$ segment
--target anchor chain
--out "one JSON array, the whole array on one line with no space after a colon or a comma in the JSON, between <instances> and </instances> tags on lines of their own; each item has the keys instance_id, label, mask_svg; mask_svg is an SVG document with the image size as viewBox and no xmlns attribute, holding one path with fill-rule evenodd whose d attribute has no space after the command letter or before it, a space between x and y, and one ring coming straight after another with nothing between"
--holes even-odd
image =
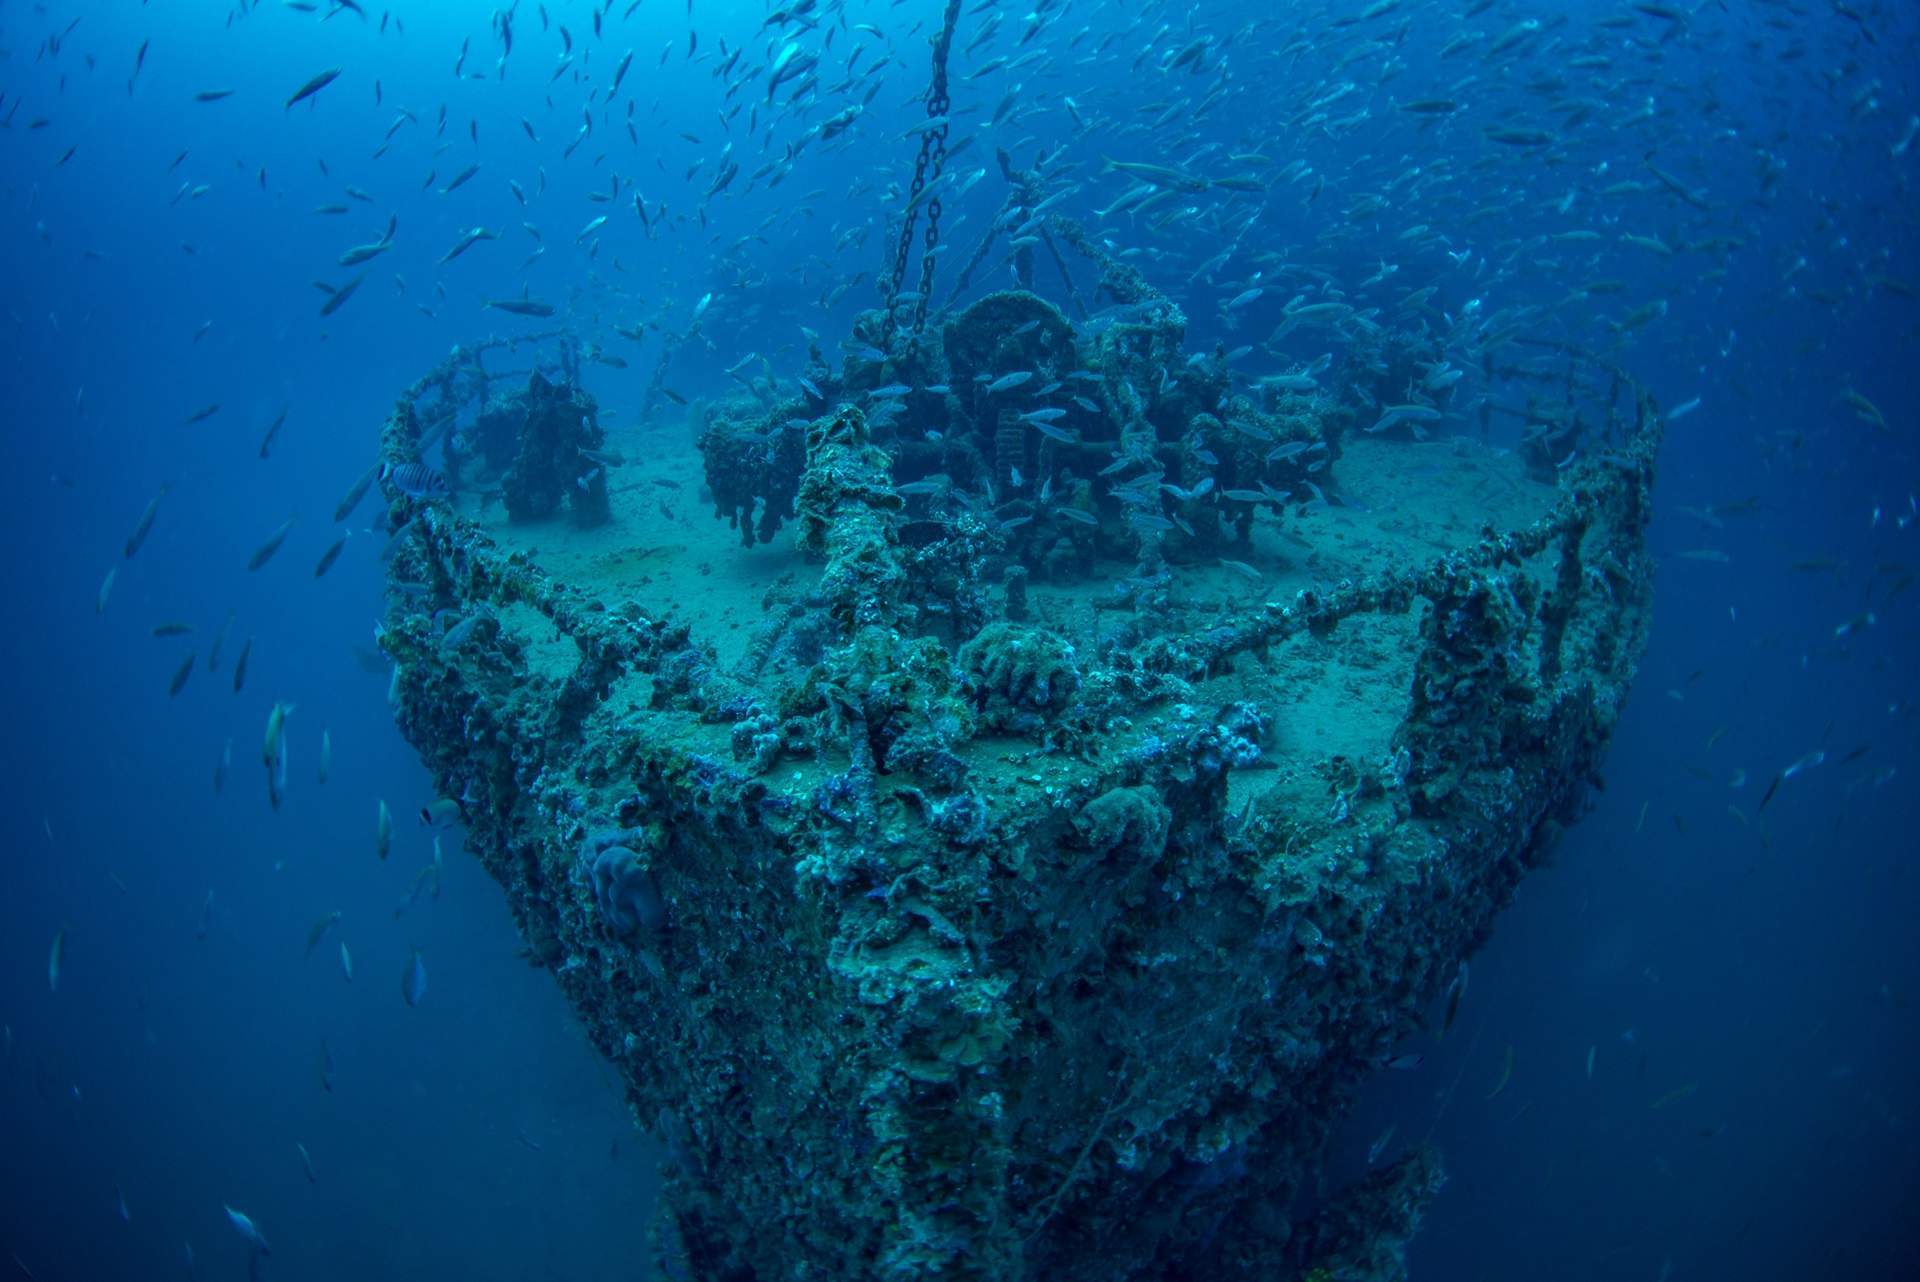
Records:
<instances>
[{"instance_id":1,"label":"anchor chain","mask_svg":"<svg viewBox=\"0 0 1920 1282\"><path fill-rule=\"evenodd\" d=\"M933 282L942 208L938 193L926 194L939 183L946 159L950 103L946 65L960 10L960 0L948 0L943 26L933 45L931 86L927 98L927 112L930 124L923 132L906 211L899 234L886 300L886 345L890 350L899 328L898 309L922 198L925 197L927 214L917 298L913 302L911 332L915 339L923 331Z\"/></svg>"}]
</instances>

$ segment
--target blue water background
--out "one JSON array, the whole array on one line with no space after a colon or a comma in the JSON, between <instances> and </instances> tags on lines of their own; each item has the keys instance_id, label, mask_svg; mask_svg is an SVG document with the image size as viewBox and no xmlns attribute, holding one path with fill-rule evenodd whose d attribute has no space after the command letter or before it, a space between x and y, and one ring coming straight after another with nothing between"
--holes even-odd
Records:
<instances>
[{"instance_id":1,"label":"blue water background","mask_svg":"<svg viewBox=\"0 0 1920 1282\"><path fill-rule=\"evenodd\" d=\"M897 56L852 148L811 147L780 188L743 190L761 146L721 127L707 53L722 36L764 58L760 6L697 4L703 60L688 63L683 6L651 0L595 43L585 5L551 5L599 67L632 46L637 149L612 113L566 162L583 90L545 82L559 42L521 5L507 80L454 80L454 56L490 73L498 51L482 5L396 6L407 33L274 7L0 4L0 89L26 101L0 142L5 344L4 679L0 1014L13 1039L0 1079L0 1242L42 1278L183 1277L189 1241L205 1277L240 1277L247 1257L220 1204L254 1214L274 1243L270 1276L541 1279L643 1276L655 1160L547 975L523 962L504 902L450 832L443 894L395 918L432 843L412 817L431 785L389 721L384 680L355 664L380 607L371 503L330 575L310 573L397 390L460 341L523 325L478 303L520 291L564 303L632 368L589 367L588 385L623 422L636 411L658 340L624 348L604 327L715 294L706 335L674 364L673 386L706 395L749 349L796 373L800 324L837 340L871 288L824 314L812 300L843 276L879 266L887 185L905 178L930 4L847 6L890 31ZM1622 137L1585 131L1557 171L1518 151L1453 180L1455 196L1526 194L1519 214L1469 223L1463 203L1393 210L1331 251L1349 281L1398 256L1406 279L1440 281L1439 305L1554 300L1598 274L1629 283L1596 313L1669 300L1624 360L1668 405L1703 398L1671 431L1658 479L1656 631L1593 809L1476 955L1460 1019L1419 1069L1370 1082L1328 1152L1333 1177L1351 1177L1389 1124L1387 1154L1430 1134L1453 1175L1413 1253L1417 1276L1485 1279L1898 1277L1920 1183L1915 1147L1915 646L1913 509L1920 410L1914 300L1873 283L1917 280L1911 157L1889 154L1914 109L1915 21L1900 5L1862 8L1878 43L1823 6L1703 11L1690 34L1635 55L1663 123ZM1380 120L1339 142L1272 129L1277 162L1301 155L1328 176L1320 203L1276 198L1248 245L1310 257L1355 189L1341 175L1484 153L1462 141L1523 90L1482 81L1462 119L1414 133L1391 107L1481 68L1435 56L1464 23L1447 5L1409 5L1401 74L1367 93ZM1636 169L1651 137L1664 166L1711 195L1714 225L1745 240L1716 279L1709 254L1541 251L1479 281L1399 251L1398 230L1425 220L1483 256L1509 238L1581 226L1685 238L1692 213L1643 199L1646 223L1614 224L1592 190ZM1069 137L1058 96L1109 105L1198 89L1080 48L1023 77L1045 111L984 138L960 168ZM1224 330L1216 306L1244 286L1245 263L1188 286L1204 243L1142 269L1189 305L1195 343L1254 341L1278 320L1279 293ZM1039 41L1126 26L1128 51L1184 9L1064 5ZM400 240L335 317L315 314L342 249L377 238L392 211ZM293 702L291 794L270 809L258 749L271 703ZM657 242L640 234L627 191L610 206L587 201L616 168L670 215ZM1262 31L1227 48L1242 80L1293 92ZM1586 24L1617 6L1499 4L1464 24L1496 31L1531 13ZM1003 194L995 173L949 211L950 244L969 244ZM1091 173L1100 152L1176 164L1141 131L1075 148ZM1266 6L1198 5L1199 32L1227 42ZM307 928L337 908L356 973L344 981L332 940L303 960ZM734 138L742 179L695 216L726 138ZM147 545L128 561L121 544L158 488L171 486ZM1334 42L1357 4L1302 8L1301 27ZM430 970L428 999L408 1009L398 979L416 945ZM473 223L507 232L441 269L435 261ZM309 74L347 69L309 108L279 105ZM265 570L245 571L252 549L292 514L294 531ZM376 798L401 821L390 861L373 856ZM1776 771L1823 747L1828 759L1757 804ZM368 159L400 103L418 114L381 161ZM1840 395L1853 386L1881 407L1888 431L1860 422ZM237 616L219 673L203 657L227 611ZM526 274L523 217L540 225L549 253ZM600 212L613 217L593 259L573 237ZM67 930L60 992L45 982L49 942ZM1194 128L1240 145L1242 119L1215 115ZM1684 513L1754 499L1717 530ZM1104 178L1068 206L1083 215L1121 190ZM196 624L192 638L155 641L148 629L171 618ZM504 179L533 190L543 164L548 188L523 214ZM322 727L335 744L330 782L313 782ZM450 197L435 191L473 157L483 172ZM231 691L233 657L254 637L246 690ZM193 650L204 659L177 699L167 681ZM965 65L1020 50L1009 28ZM271 459L256 457L261 433L289 409ZM234 770L217 797L211 775L230 736ZM318 1082L322 1038L337 1061L332 1093ZM1763 151L1787 176L1760 200ZM866 245L834 254L836 236L866 223ZM961 100L990 115L999 78ZM56 56L42 42L80 17Z\"/></svg>"}]
</instances>

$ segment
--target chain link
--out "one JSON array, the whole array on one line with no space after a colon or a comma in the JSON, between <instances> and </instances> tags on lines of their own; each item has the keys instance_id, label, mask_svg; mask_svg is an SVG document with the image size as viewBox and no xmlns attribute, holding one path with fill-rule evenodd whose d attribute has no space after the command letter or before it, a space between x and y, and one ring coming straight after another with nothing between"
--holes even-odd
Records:
<instances>
[{"instance_id":1,"label":"chain link","mask_svg":"<svg viewBox=\"0 0 1920 1282\"><path fill-rule=\"evenodd\" d=\"M893 328L893 313L898 295L903 287L912 243L916 214L910 211L902 222L886 299L888 316L887 329L890 336ZM910 190L909 211L915 210L926 185L926 174L932 143L931 133L923 136Z\"/></svg>"},{"instance_id":2,"label":"chain link","mask_svg":"<svg viewBox=\"0 0 1920 1282\"><path fill-rule=\"evenodd\" d=\"M947 62L959 14L961 0L948 0L943 26L933 45L932 83L927 98L928 118L940 122L923 132L907 207L900 229L886 300L885 345L890 349L898 328L898 301L905 281L921 197L941 179L947 152L949 97ZM942 208L938 193L927 199L927 225L924 233L918 296L914 301L911 333L917 338L923 330L931 294L939 237L938 229Z\"/></svg>"}]
</instances>

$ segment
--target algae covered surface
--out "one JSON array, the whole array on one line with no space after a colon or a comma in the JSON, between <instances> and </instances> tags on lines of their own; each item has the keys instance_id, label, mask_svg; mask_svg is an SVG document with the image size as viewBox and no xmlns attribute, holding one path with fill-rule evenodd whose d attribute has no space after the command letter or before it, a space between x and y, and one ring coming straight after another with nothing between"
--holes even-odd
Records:
<instances>
[{"instance_id":1,"label":"algae covered surface","mask_svg":"<svg viewBox=\"0 0 1920 1282\"><path fill-rule=\"evenodd\" d=\"M571 528L561 521L519 523L492 497L462 496L454 509L487 532L505 552L523 552L533 564L608 605L634 600L656 614L679 618L725 662L736 661L765 617L766 598L810 583L817 572L787 540L744 547L727 527L712 520L700 455L690 426L672 424L609 430L606 441L629 462L613 474L609 522L591 529ZM1297 521L1257 521L1246 553L1263 572L1255 578L1217 563L1176 567L1183 591L1199 604L1236 610L1376 568L1430 557L1472 542L1482 528L1515 529L1546 513L1559 492L1529 477L1516 454L1463 437L1444 441L1391 443L1364 439L1349 443L1342 472L1351 506L1322 505ZM1127 577L1128 563L1112 560L1076 582L1034 583L1028 590L1034 613L1059 631L1090 630L1113 580Z\"/></svg>"},{"instance_id":2,"label":"algae covered surface","mask_svg":"<svg viewBox=\"0 0 1920 1282\"><path fill-rule=\"evenodd\" d=\"M1347 1093L1422 1020L1522 876L1579 812L1644 638L1648 570L1640 539L1659 417L1630 384L1594 363L1576 405L1526 408L1522 431L1436 438L1393 421L1353 426L1418 351L1398 336L1305 394L1236 386L1219 356L1187 359L1180 314L1131 283L1144 302L1096 327L1021 292L992 295L900 354L814 355L809 373L628 427L600 427L598 406L566 379L485 380L485 351L463 351L401 401L384 437L388 458L413 458L431 436L465 461L466 491L448 503L388 492L396 543L383 647L397 664L396 713L448 795L467 798L475 848L507 889L534 961L552 970L673 1156L659 1249L689 1276L1042 1277L1306 1276L1357 1250L1391 1262L1441 1175L1436 1155L1417 1148L1341 1196L1317 1189L1318 1150ZM516 477L545 467L588 501L533 514L504 502ZM1585 423L1577 466L1544 465L1526 430L1534 421ZM592 439L557 440L549 419L558 397ZM519 420L491 466L475 441ZM1541 359L1577 371L1592 358L1559 348Z\"/></svg>"}]
</instances>

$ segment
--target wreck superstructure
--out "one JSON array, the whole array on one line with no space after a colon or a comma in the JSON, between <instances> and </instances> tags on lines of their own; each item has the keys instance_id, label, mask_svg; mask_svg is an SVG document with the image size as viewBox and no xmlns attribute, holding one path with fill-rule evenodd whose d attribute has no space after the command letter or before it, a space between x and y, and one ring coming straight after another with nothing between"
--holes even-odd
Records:
<instances>
[{"instance_id":1,"label":"wreck superstructure","mask_svg":"<svg viewBox=\"0 0 1920 1282\"><path fill-rule=\"evenodd\" d=\"M470 820L469 846L505 889L535 963L550 969L625 1082L636 1118L670 1149L662 1252L694 1279L1385 1277L1440 1175L1436 1154L1417 1148L1332 1200L1309 1198L1327 1132L1353 1086L1416 1029L1518 883L1582 809L1645 639L1651 568L1643 542L1660 419L1648 396L1604 360L1563 345L1504 340L1512 383L1529 388L1511 450L1475 435L1433 434L1375 408L1440 357L1422 335L1384 331L1322 377L1249 384L1220 351L1188 353L1180 310L1091 244L1109 310L1071 316L1027 289L987 295L901 351L874 312L830 360L815 344L803 373L690 409L686 428L605 429L563 334L527 341L533 369L489 375L487 346L463 349L403 395L381 438L384 460L457 459L468 490L449 504L385 492L396 540L385 629L401 729ZM554 496L537 512L508 501L535 474Z\"/></svg>"}]
</instances>

